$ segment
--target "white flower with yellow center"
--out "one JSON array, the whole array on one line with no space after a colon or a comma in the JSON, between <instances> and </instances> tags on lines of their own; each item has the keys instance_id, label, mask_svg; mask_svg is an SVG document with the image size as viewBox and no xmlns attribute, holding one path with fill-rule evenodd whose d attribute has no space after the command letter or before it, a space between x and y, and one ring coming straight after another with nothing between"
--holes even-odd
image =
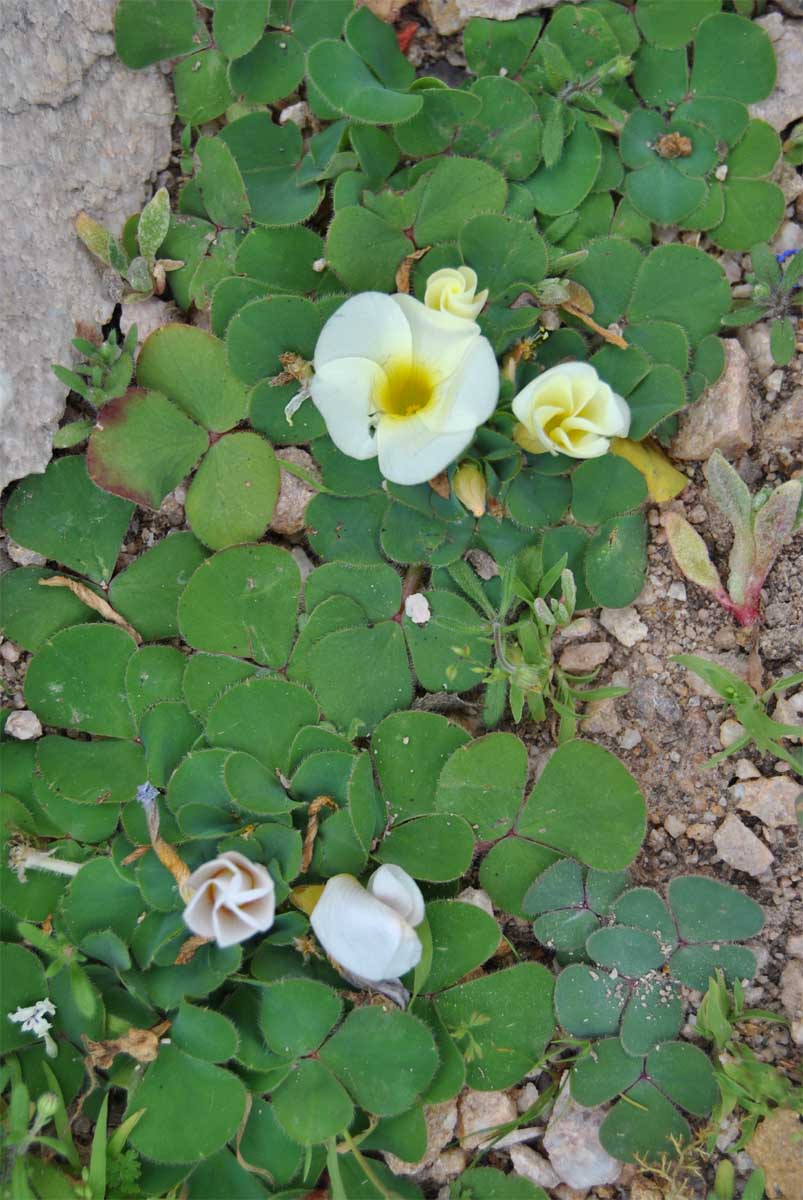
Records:
<instances>
[{"instance_id":1,"label":"white flower with yellow center","mask_svg":"<svg viewBox=\"0 0 803 1200\"><path fill-rule=\"evenodd\" d=\"M476 295L478 279L475 272L470 267L462 266L457 268L443 268L432 273L427 280L424 303L431 309L450 313L455 316L475 321L488 299L488 288Z\"/></svg>"},{"instance_id":2,"label":"white flower with yellow center","mask_svg":"<svg viewBox=\"0 0 803 1200\"><path fill-rule=\"evenodd\" d=\"M352 976L371 982L377 982L399 978L419 963L423 946L414 928L423 921L425 914L423 897L416 883L402 867L385 863L370 878L365 889L354 876L345 873L329 879L311 913L311 926L320 944L336 963Z\"/></svg>"},{"instance_id":3,"label":"white flower with yellow center","mask_svg":"<svg viewBox=\"0 0 803 1200\"><path fill-rule=\"evenodd\" d=\"M410 485L426 482L448 466L472 442L476 429L494 412L499 392L499 373L493 350L474 321L432 309L409 295L368 292L352 297L326 322L316 345L311 394L335 445L346 455L360 460L378 456L380 472L392 483Z\"/></svg>"},{"instance_id":4,"label":"white flower with yellow center","mask_svg":"<svg viewBox=\"0 0 803 1200\"><path fill-rule=\"evenodd\" d=\"M513 411L520 423L514 432L515 441L530 453L562 453L571 457L584 459L601 456L609 450L611 437L627 437L631 418L630 410L625 400L604 383L590 363L568 362L549 369L526 385L513 400Z\"/></svg>"}]
</instances>

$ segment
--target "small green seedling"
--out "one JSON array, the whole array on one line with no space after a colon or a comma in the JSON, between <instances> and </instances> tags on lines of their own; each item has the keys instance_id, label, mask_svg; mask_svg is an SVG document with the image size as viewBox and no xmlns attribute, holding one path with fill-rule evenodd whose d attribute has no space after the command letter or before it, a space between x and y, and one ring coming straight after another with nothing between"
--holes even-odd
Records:
<instances>
[{"instance_id":1,"label":"small green seedling","mask_svg":"<svg viewBox=\"0 0 803 1200\"><path fill-rule=\"evenodd\" d=\"M758 1123L778 1108L788 1108L799 1112L803 1101L803 1088L794 1085L775 1067L760 1060L750 1048L739 1040L737 1025L755 1020L783 1022L782 1018L764 1010L744 1008L744 988L738 980L734 980L733 989L729 990L722 972L718 971L712 978L697 1015L696 1026L698 1033L713 1044L718 1064L713 1071L721 1096L713 1111L708 1147L712 1151L722 1122L730 1113L737 1112L740 1122L741 1133L734 1149L741 1149L749 1142Z\"/></svg>"},{"instance_id":2,"label":"small green seedling","mask_svg":"<svg viewBox=\"0 0 803 1200\"><path fill-rule=\"evenodd\" d=\"M787 763L799 774L803 774L803 750L790 751L782 744L781 739L800 737L800 726L784 725L770 717L766 710L771 697L803 682L803 672L784 677L773 684L761 694L757 694L749 684L725 668L707 659L692 655L678 655L669 660L684 665L717 691L732 708L734 716L744 729L744 734L710 759L706 765L711 767L738 753L753 741L761 752L771 754Z\"/></svg>"},{"instance_id":3,"label":"small green seedling","mask_svg":"<svg viewBox=\"0 0 803 1200\"><path fill-rule=\"evenodd\" d=\"M79 395L96 409L124 394L130 384L134 368L134 357L138 336L137 326L132 324L120 345L117 333L114 329L100 346L82 338L73 339L72 345L86 360L72 369L55 364L52 369L59 381ZM54 446L60 450L77 444L90 434L93 422L87 418L66 425L59 430L54 440Z\"/></svg>"},{"instance_id":4,"label":"small green seedling","mask_svg":"<svg viewBox=\"0 0 803 1200\"><path fill-rule=\"evenodd\" d=\"M751 295L742 302L736 304L733 309L723 320L724 326L741 326L763 321L771 321L770 348L774 362L779 366L787 366L795 356L797 336L796 330L803 298L800 282L803 275L803 256L797 250L789 250L775 256L767 245L758 245L751 248L752 270L746 277L752 288Z\"/></svg>"},{"instance_id":5,"label":"small green seedling","mask_svg":"<svg viewBox=\"0 0 803 1200\"><path fill-rule=\"evenodd\" d=\"M726 590L702 538L679 513L670 512L664 515L664 525L673 556L679 568L689 580L710 593L742 626L753 627L760 618L761 590L780 551L801 525L803 485L799 479L789 480L772 489L765 488L752 497L743 480L719 451L715 451L705 466L705 474L712 499L733 527L734 537L729 560L729 576Z\"/></svg>"},{"instance_id":6,"label":"small green seedling","mask_svg":"<svg viewBox=\"0 0 803 1200\"><path fill-rule=\"evenodd\" d=\"M82 211L75 220L77 234L94 256L118 273L124 284L123 299L129 301L142 301L155 294L163 295L166 285L166 273L184 267L184 261L157 258L157 253L167 234L170 222L170 199L166 188L160 188L135 220L130 253L125 244L129 239L124 236L123 243L117 241L107 229Z\"/></svg>"}]
</instances>

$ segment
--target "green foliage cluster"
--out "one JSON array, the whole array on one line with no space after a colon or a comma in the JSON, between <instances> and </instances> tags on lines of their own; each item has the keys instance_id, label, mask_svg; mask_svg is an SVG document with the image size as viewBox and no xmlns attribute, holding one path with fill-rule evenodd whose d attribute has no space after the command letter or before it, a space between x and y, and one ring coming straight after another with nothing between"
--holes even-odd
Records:
<instances>
[{"instance_id":1,"label":"green foliage cluster","mask_svg":"<svg viewBox=\"0 0 803 1200\"><path fill-rule=\"evenodd\" d=\"M426 1149L425 1109L460 1092L512 1087L540 1062L564 1061L558 1030L572 1043L571 1090L583 1105L618 1098L602 1130L618 1158L659 1157L716 1103L716 1080L702 1052L676 1040L683 1020L678 988L750 977L761 910L733 889L691 876L673 881L667 899L626 879L646 831L646 804L636 782L609 751L574 738L577 703L603 694L554 666L550 639L581 607L627 605L641 590L646 565L645 480L625 459L610 455L589 462L525 453L516 442L510 402L517 387L563 359L588 359L633 410L632 438L670 431L672 416L720 375L724 358L717 334L731 298L722 268L703 251L681 244L652 246L652 220L708 229L721 247L740 242L745 204L773 213L775 144L743 108L771 88L775 63L764 32L713 0L690 1L682 17L656 0L638 0L634 12L607 0L507 23L471 21L464 36L471 79L459 89L413 73L390 28L348 0L119 1L117 52L132 69L171 57L188 174L172 213L162 190L117 240L86 217L78 233L137 299L168 292L188 318L150 334L133 363L133 342L79 345L88 365L60 376L97 410L85 453L65 454L15 487L3 518L9 535L65 572L57 587L50 567L24 567L2 576L3 633L31 654L24 699L48 729L35 743L0 738L2 794L0 1051L7 1055L8 1131L21 1196L53 1194L48 1170L23 1176L20 1147L44 1143L79 1175L65 1112L85 1086L87 1042L104 1042L84 1109L97 1126L77 1195L305 1196L326 1170L333 1199L421 1194L372 1155L383 1150L414 1163ZM491 295L479 322L504 367L501 406L468 451L485 489L478 516L451 485L399 487L335 448L313 406L292 407L323 323L351 293L409 285L419 298L432 270L467 263ZM377 1005L318 951L299 891L344 873L362 877L381 864L396 864L419 882L426 904L420 964ZM267 933L231 947L189 944L182 896L163 847L192 870L231 850L266 866L275 886L277 916ZM531 788L525 743L512 732L471 733L415 700L425 693L466 694L484 683L484 723L557 712L560 744ZM304 580L294 557L268 534L285 468L315 485L305 531L316 565ZM514 956L493 916L456 898L471 864L498 911L529 919L562 972ZM189 478L184 529L117 569L129 523ZM472 1167L455 1195L491 1198L510 1182L492 1168ZM51 1044L6 1015L47 999L54 1008ZM272 110L302 89L317 123L310 139ZM321 479L278 459L273 446L308 444ZM463 561L470 550L489 553L502 571L484 580ZM110 1089L128 1098L122 1125L106 1139ZM543 342L540 309L560 311L564 325ZM405 602L421 593L431 615L419 624ZM151 1054L135 1054L130 1030L151 1038ZM544 1200L539 1188L517 1179L521 1200ZM209 314L210 331L189 323L193 308ZM85 424L62 437L73 448L88 430Z\"/></svg>"},{"instance_id":2,"label":"green foliage cluster","mask_svg":"<svg viewBox=\"0 0 803 1200\"><path fill-rule=\"evenodd\" d=\"M726 324L735 326L748 325L763 320L771 320L770 347L773 359L779 367L788 365L794 357L796 349L796 322L798 315L792 310L799 309L803 301L803 292L800 281L803 274L803 255L798 251L785 252L776 256L764 244L751 248L752 271L747 278L752 287L750 297L734 305L733 311L724 319Z\"/></svg>"}]
</instances>

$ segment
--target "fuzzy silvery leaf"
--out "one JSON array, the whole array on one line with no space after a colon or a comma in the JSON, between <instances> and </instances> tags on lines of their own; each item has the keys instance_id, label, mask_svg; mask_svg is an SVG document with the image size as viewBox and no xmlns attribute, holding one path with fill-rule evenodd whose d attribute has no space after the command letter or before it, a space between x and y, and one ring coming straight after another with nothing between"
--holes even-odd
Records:
<instances>
[{"instance_id":1,"label":"fuzzy silvery leaf","mask_svg":"<svg viewBox=\"0 0 803 1200\"><path fill-rule=\"evenodd\" d=\"M729 560L729 572L728 589L733 600L738 604L743 603L756 552L756 541L753 531L753 517L751 496L747 486L730 463L717 449L706 464L705 475L712 497L733 528L734 538Z\"/></svg>"},{"instance_id":2,"label":"fuzzy silvery leaf","mask_svg":"<svg viewBox=\"0 0 803 1200\"><path fill-rule=\"evenodd\" d=\"M143 209L139 219L137 230L137 239L141 255L148 260L154 258L167 233L170 221L170 203L167 188L161 187Z\"/></svg>"}]
</instances>

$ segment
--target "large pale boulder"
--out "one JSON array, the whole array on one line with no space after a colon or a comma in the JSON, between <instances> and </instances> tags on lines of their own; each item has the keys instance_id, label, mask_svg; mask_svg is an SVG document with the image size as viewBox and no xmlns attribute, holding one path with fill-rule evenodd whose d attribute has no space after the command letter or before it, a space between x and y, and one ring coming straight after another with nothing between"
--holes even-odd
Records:
<instances>
[{"instance_id":1,"label":"large pale boulder","mask_svg":"<svg viewBox=\"0 0 803 1200\"><path fill-rule=\"evenodd\" d=\"M50 456L53 430L63 409L67 389L52 374L51 363L70 364L77 321L97 324L109 320L115 301L113 288L74 234L73 219L83 209L118 232L127 216L140 208L150 192L153 178L170 160L173 102L167 79L157 66L137 73L126 69L115 57L112 29L115 0L4 0L0 58L0 209L3 213L3 235L0 246L0 485L45 467Z\"/></svg>"}]
</instances>

